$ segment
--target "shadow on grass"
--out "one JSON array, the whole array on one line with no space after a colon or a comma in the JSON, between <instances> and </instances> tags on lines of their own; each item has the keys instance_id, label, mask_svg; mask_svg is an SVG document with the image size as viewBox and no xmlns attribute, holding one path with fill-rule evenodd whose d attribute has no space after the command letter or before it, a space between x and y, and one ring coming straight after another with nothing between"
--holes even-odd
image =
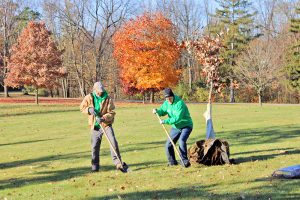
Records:
<instances>
[{"instance_id":1,"label":"shadow on grass","mask_svg":"<svg viewBox=\"0 0 300 200\"><path fill-rule=\"evenodd\" d=\"M165 145L165 140L161 141L155 141L149 142L135 143L123 144L120 148L120 150L127 153L128 152L137 152L151 149L162 148L164 149Z\"/></svg>"},{"instance_id":2,"label":"shadow on grass","mask_svg":"<svg viewBox=\"0 0 300 200\"><path fill-rule=\"evenodd\" d=\"M199 186L181 187L175 187L171 189L165 190L157 190L143 191L121 194L108 195L100 197L92 197L87 199L89 200L93 200L124 199L131 199L129 200L136 199L178 199L182 198L191 199L199 199L200 196L201 197L207 197L207 199L212 199L216 197L213 193L206 192L205 189L206 187L197 185ZM198 195L201 194L201 196Z\"/></svg>"},{"instance_id":3,"label":"shadow on grass","mask_svg":"<svg viewBox=\"0 0 300 200\"><path fill-rule=\"evenodd\" d=\"M279 152L280 153L266 154L254 156L242 157L240 157L234 158L237 164L246 162L250 162L260 160L264 160L271 159L275 158L279 156L283 156L296 154L300 154L300 149L293 149L295 150L284 151L283 153Z\"/></svg>"},{"instance_id":4,"label":"shadow on grass","mask_svg":"<svg viewBox=\"0 0 300 200\"><path fill-rule=\"evenodd\" d=\"M50 163L56 160L66 160L70 159L71 160L79 158L87 157L90 158L89 154L86 153L90 151L86 151L84 152L79 152L61 155L60 154L56 155L50 155L48 156L31 159L23 160L19 160L10 162L2 163L0 165L0 169L7 169L15 167L21 167L21 166L37 164L45 166L45 163L42 162Z\"/></svg>"},{"instance_id":5,"label":"shadow on grass","mask_svg":"<svg viewBox=\"0 0 300 200\"><path fill-rule=\"evenodd\" d=\"M51 185L51 182L55 182L74 178L75 177L81 176L90 172L90 169L87 167L83 167L79 168L72 168L61 170L56 170L50 171L38 172L39 176L31 178L13 178L5 180L0 180L0 190L5 189L22 187L27 185L38 184L47 182ZM110 169L110 166L108 169L104 169L106 170Z\"/></svg>"},{"instance_id":6,"label":"shadow on grass","mask_svg":"<svg viewBox=\"0 0 300 200\"><path fill-rule=\"evenodd\" d=\"M137 163L130 164L132 163L126 163L130 166L128 167L134 170L132 171L139 171L144 169L148 169L153 167L162 166L162 165L167 166L166 162L167 163L168 162L159 161L161 162L157 161L151 161L147 162Z\"/></svg>"},{"instance_id":7,"label":"shadow on grass","mask_svg":"<svg viewBox=\"0 0 300 200\"><path fill-rule=\"evenodd\" d=\"M30 178L12 178L5 180L0 180L0 190L12 188L24 187L23 186L36 184L47 183L51 184L55 182L66 180L70 180L71 182L75 182L73 178L79 177L90 173L90 166L86 166L86 167L75 168L71 168L60 170L42 171L35 173L36 177ZM115 166L112 164L110 165L102 165L101 164L99 173L101 174L101 172L116 170ZM138 168L155 164L159 164L160 163L150 162L145 162L141 163L129 164L129 167L138 167Z\"/></svg>"},{"instance_id":8,"label":"shadow on grass","mask_svg":"<svg viewBox=\"0 0 300 200\"><path fill-rule=\"evenodd\" d=\"M234 153L230 155L235 156L243 154L247 154L258 153L262 152L275 151L282 151L282 153L285 153L289 150L294 150L294 148L274 148L270 149L257 150L249 151L245 151L237 153Z\"/></svg>"},{"instance_id":9,"label":"shadow on grass","mask_svg":"<svg viewBox=\"0 0 300 200\"><path fill-rule=\"evenodd\" d=\"M288 125L284 126L276 126L266 127L255 129L246 129L231 131L223 133L222 134L222 138L228 140L230 144L239 145L265 144L275 143L279 142L283 140L290 140L297 137L300 137L300 125Z\"/></svg>"},{"instance_id":10,"label":"shadow on grass","mask_svg":"<svg viewBox=\"0 0 300 200\"><path fill-rule=\"evenodd\" d=\"M300 199L300 194L295 192L299 185L300 181L295 180L278 182L275 184L271 184L267 181L263 180L254 180L253 183L256 182L265 181L264 186L251 187L245 190L241 190L240 192L228 192L219 194L216 188L219 185L215 184L209 185L204 186L192 184L188 186L177 187L174 181L174 188L169 189L165 190L157 189L159 190L142 191L116 194L109 195L105 195L100 197L92 197L88 200L95 200L118 199L177 199L236 199L289 199L296 200ZM235 187L236 184L244 184L241 182L237 182L235 183L228 183L226 187ZM280 187L280 190L285 192L279 192L275 189Z\"/></svg>"},{"instance_id":11,"label":"shadow on grass","mask_svg":"<svg viewBox=\"0 0 300 200\"><path fill-rule=\"evenodd\" d=\"M123 193L110 195L106 195L101 197L92 197L88 199L91 200L120 199L228 199L264 199L293 199L298 200L300 197L299 193L294 192L300 182L294 180L294 181L278 183L277 185L255 187L248 190L243 190L239 192L229 192L218 194L214 187L217 187L219 185L208 185L204 186L198 185L192 185L185 187L175 187L171 189L163 190L140 191L138 192ZM284 193L280 193L276 190L277 186L286 191ZM234 187L235 183L231 184L229 183L226 187ZM252 182L258 182L256 180Z\"/></svg>"},{"instance_id":12,"label":"shadow on grass","mask_svg":"<svg viewBox=\"0 0 300 200\"><path fill-rule=\"evenodd\" d=\"M6 143L0 144L0 147L4 146L13 145L24 144L33 143L47 141L55 140L60 139L64 139L62 138L52 138L50 139L45 139L35 140L23 141L10 143Z\"/></svg>"},{"instance_id":13,"label":"shadow on grass","mask_svg":"<svg viewBox=\"0 0 300 200\"><path fill-rule=\"evenodd\" d=\"M54 161L61 160L70 160L86 158L88 160L92 159L91 158L90 154L90 150L87 151L77 152L66 154L58 154L50 155L42 157L35 158L23 160L17 160L10 162L8 162L0 163L0 169L8 169L12 168L25 166L30 165L37 165L46 166L52 162ZM140 166L137 170L143 169L155 164L154 162L142 164L137 164L131 165L130 160L127 156L123 157L122 155L124 152L137 151L137 152L150 149L151 148L157 148L156 146L154 147L150 147L146 145L140 145L140 147L138 148L133 146L128 148L124 147L120 147L121 154L122 158L126 163L132 166ZM110 156L110 149L108 148L101 148L100 153L100 163L103 158L103 157ZM20 144L33 142L48 141L46 140L38 140L34 141L30 141L11 143L4 144L2 145L7 145ZM143 156L142 154L138 154L137 156ZM137 144L131 144L134 145L139 145ZM51 140L53 139L48 139Z\"/></svg>"},{"instance_id":14,"label":"shadow on grass","mask_svg":"<svg viewBox=\"0 0 300 200\"><path fill-rule=\"evenodd\" d=\"M0 117L7 117L18 116L35 115L43 114L56 113L60 113L75 112L75 111L79 112L79 110L77 109L69 109L65 110L42 110L30 111L15 113L4 113L0 114Z\"/></svg>"}]
</instances>

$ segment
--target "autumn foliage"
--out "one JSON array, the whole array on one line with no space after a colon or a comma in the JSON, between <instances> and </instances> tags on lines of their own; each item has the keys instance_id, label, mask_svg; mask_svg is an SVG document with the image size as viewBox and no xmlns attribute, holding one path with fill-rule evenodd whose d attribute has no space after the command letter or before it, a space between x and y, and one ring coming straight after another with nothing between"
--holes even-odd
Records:
<instances>
[{"instance_id":1,"label":"autumn foliage","mask_svg":"<svg viewBox=\"0 0 300 200\"><path fill-rule=\"evenodd\" d=\"M221 82L220 81L219 66L221 65L223 61L220 56L220 51L222 47L222 46L221 42L219 38L213 38L206 36L203 37L194 41L189 41L185 42L182 46L184 46L189 52L193 51L194 52L199 63L203 66L202 71L203 74L206 78L207 85L211 86L210 87L210 95L209 100L211 101L212 88L213 89L220 93L223 86Z\"/></svg>"},{"instance_id":2,"label":"autumn foliage","mask_svg":"<svg viewBox=\"0 0 300 200\"><path fill-rule=\"evenodd\" d=\"M179 79L180 71L174 68L175 63L179 57L180 51L179 47L176 41L177 35L175 28L171 21L159 13L151 15L147 13L127 22L114 36L113 40L114 44L114 55L120 66L120 75L122 84L125 92L131 94L136 92L155 91L175 85Z\"/></svg>"},{"instance_id":3,"label":"autumn foliage","mask_svg":"<svg viewBox=\"0 0 300 200\"><path fill-rule=\"evenodd\" d=\"M47 30L45 24L40 22L29 22L28 26L25 28L19 37L16 44L12 46L11 52L11 56L9 60L8 67L9 73L5 81L7 85L14 87L18 87L24 85L28 85L33 86L36 88L51 88L58 85L57 79L65 74L63 68L61 67L62 63L61 57L62 53L57 47L54 41L51 37L51 32Z\"/></svg>"}]
</instances>

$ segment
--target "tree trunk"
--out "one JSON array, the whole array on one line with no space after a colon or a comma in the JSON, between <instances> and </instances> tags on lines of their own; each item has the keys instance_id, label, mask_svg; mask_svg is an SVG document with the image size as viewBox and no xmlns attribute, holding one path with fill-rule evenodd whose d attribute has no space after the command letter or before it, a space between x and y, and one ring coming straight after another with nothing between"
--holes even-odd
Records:
<instances>
[{"instance_id":1,"label":"tree trunk","mask_svg":"<svg viewBox=\"0 0 300 200\"><path fill-rule=\"evenodd\" d=\"M143 104L145 104L145 98L146 100L145 96L145 93L141 94L144 96L142 98Z\"/></svg>"},{"instance_id":2,"label":"tree trunk","mask_svg":"<svg viewBox=\"0 0 300 200\"><path fill-rule=\"evenodd\" d=\"M154 103L154 91L155 90L151 89L150 94L150 103Z\"/></svg>"},{"instance_id":3,"label":"tree trunk","mask_svg":"<svg viewBox=\"0 0 300 200\"><path fill-rule=\"evenodd\" d=\"M234 87L233 83L233 79L230 79L230 103L234 103L235 101Z\"/></svg>"},{"instance_id":4,"label":"tree trunk","mask_svg":"<svg viewBox=\"0 0 300 200\"><path fill-rule=\"evenodd\" d=\"M5 16L3 27L2 26L3 30L3 35L4 43L3 48L4 46L3 51L3 59L4 75L4 79L6 78L8 71L7 67L8 63L7 63L9 56L9 40L8 35L10 35L6 32L8 31L7 28L8 27L7 24L6 18ZM9 97L8 91L8 87L4 84L4 97Z\"/></svg>"},{"instance_id":5,"label":"tree trunk","mask_svg":"<svg viewBox=\"0 0 300 200\"><path fill-rule=\"evenodd\" d=\"M68 80L69 79L65 78L63 79L62 80L62 88L63 98L68 98L70 95L69 87Z\"/></svg>"},{"instance_id":6,"label":"tree trunk","mask_svg":"<svg viewBox=\"0 0 300 200\"><path fill-rule=\"evenodd\" d=\"M38 88L36 88L36 93L35 102L38 106L39 104L38 92Z\"/></svg>"},{"instance_id":7,"label":"tree trunk","mask_svg":"<svg viewBox=\"0 0 300 200\"><path fill-rule=\"evenodd\" d=\"M101 81L101 68L100 59L98 55L96 58L96 71L95 82L100 81Z\"/></svg>"},{"instance_id":8,"label":"tree trunk","mask_svg":"<svg viewBox=\"0 0 300 200\"><path fill-rule=\"evenodd\" d=\"M114 86L114 95L113 96L115 102L117 98L117 86Z\"/></svg>"},{"instance_id":9,"label":"tree trunk","mask_svg":"<svg viewBox=\"0 0 300 200\"><path fill-rule=\"evenodd\" d=\"M83 82L80 81L78 76L78 83L81 96L82 97L86 96L85 95L84 90Z\"/></svg>"},{"instance_id":10,"label":"tree trunk","mask_svg":"<svg viewBox=\"0 0 300 200\"><path fill-rule=\"evenodd\" d=\"M4 86L4 97L7 97L5 98L9 97L8 90L8 88L5 84Z\"/></svg>"},{"instance_id":11,"label":"tree trunk","mask_svg":"<svg viewBox=\"0 0 300 200\"><path fill-rule=\"evenodd\" d=\"M213 138L215 138L215 133L213 127L212 116L211 112L212 114L212 93L213 87L213 83L211 80L210 84L209 99L207 106L207 108L203 116L205 117L206 121L206 139Z\"/></svg>"},{"instance_id":12,"label":"tree trunk","mask_svg":"<svg viewBox=\"0 0 300 200\"><path fill-rule=\"evenodd\" d=\"M189 95L191 93L192 89L192 69L191 64L191 60L188 56L188 65L189 79Z\"/></svg>"},{"instance_id":13,"label":"tree trunk","mask_svg":"<svg viewBox=\"0 0 300 200\"><path fill-rule=\"evenodd\" d=\"M211 80L210 85L209 96L208 103L211 104L212 102L212 93L213 87L213 83Z\"/></svg>"},{"instance_id":14,"label":"tree trunk","mask_svg":"<svg viewBox=\"0 0 300 200\"><path fill-rule=\"evenodd\" d=\"M259 102L258 102L261 107L262 105L262 92L259 88L258 93L258 98Z\"/></svg>"},{"instance_id":15,"label":"tree trunk","mask_svg":"<svg viewBox=\"0 0 300 200\"><path fill-rule=\"evenodd\" d=\"M66 90L65 86L64 79L62 79L62 88L63 98L65 98L65 90Z\"/></svg>"}]
</instances>

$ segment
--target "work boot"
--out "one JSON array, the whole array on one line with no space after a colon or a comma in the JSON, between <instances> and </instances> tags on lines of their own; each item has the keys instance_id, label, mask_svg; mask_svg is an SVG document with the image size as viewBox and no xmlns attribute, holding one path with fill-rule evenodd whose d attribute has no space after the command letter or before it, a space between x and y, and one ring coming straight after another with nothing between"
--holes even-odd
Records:
<instances>
[{"instance_id":1,"label":"work boot","mask_svg":"<svg viewBox=\"0 0 300 200\"><path fill-rule=\"evenodd\" d=\"M188 161L184 163L183 164L180 160L180 164L186 168L190 167L191 165L189 161Z\"/></svg>"},{"instance_id":2,"label":"work boot","mask_svg":"<svg viewBox=\"0 0 300 200\"><path fill-rule=\"evenodd\" d=\"M127 173L128 172L128 168L129 168L127 164L124 162L122 163L124 164L119 163L116 165L116 169L122 171L120 172Z\"/></svg>"},{"instance_id":3,"label":"work boot","mask_svg":"<svg viewBox=\"0 0 300 200\"><path fill-rule=\"evenodd\" d=\"M92 165L92 167L91 172L94 173L99 171L99 165Z\"/></svg>"},{"instance_id":4,"label":"work boot","mask_svg":"<svg viewBox=\"0 0 300 200\"><path fill-rule=\"evenodd\" d=\"M187 168L191 166L190 162L188 162L184 164L184 167Z\"/></svg>"},{"instance_id":5,"label":"work boot","mask_svg":"<svg viewBox=\"0 0 300 200\"><path fill-rule=\"evenodd\" d=\"M178 164L177 160L176 162L172 163L169 162L167 165L169 167L178 165Z\"/></svg>"}]
</instances>

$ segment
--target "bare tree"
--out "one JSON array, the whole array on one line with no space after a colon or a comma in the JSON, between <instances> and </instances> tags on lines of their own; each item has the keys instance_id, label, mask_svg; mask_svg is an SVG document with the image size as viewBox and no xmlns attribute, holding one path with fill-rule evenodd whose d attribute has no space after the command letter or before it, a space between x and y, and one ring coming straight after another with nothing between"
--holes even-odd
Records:
<instances>
[{"instance_id":1,"label":"bare tree","mask_svg":"<svg viewBox=\"0 0 300 200\"><path fill-rule=\"evenodd\" d=\"M4 88L4 96L7 97L9 96L7 87L4 83L4 79L6 78L8 72L7 67L9 56L9 50L12 44L12 40L14 39L15 33L15 25L17 21L18 9L18 5L15 1L11 0L2 0L0 4L0 23L2 36L3 46L3 53L2 57L3 61L3 68L1 68L0 77L0 83Z\"/></svg>"},{"instance_id":2,"label":"bare tree","mask_svg":"<svg viewBox=\"0 0 300 200\"><path fill-rule=\"evenodd\" d=\"M263 1L258 1L254 3L254 8L257 12L258 14L256 20L256 22L259 28L261 33L268 39L270 39L276 37L281 34L282 30L283 32L285 27L284 25L288 23L291 18L295 15L294 8L300 3L292 0L285 0L281 1L277 0L261 0Z\"/></svg>"},{"instance_id":3,"label":"bare tree","mask_svg":"<svg viewBox=\"0 0 300 200\"><path fill-rule=\"evenodd\" d=\"M202 33L202 29L204 25L204 17L200 14L204 11L199 1L193 0L164 0L157 2L158 10L162 10L165 15L171 19L176 26L179 32L179 36L178 40L183 42L188 43L194 40L199 37ZM194 54L193 54L191 49L187 48L187 52L182 54L183 65L187 65L188 75L188 79L189 91L193 90L192 89L193 77L195 77L195 73L197 69L195 69L198 65Z\"/></svg>"},{"instance_id":4,"label":"bare tree","mask_svg":"<svg viewBox=\"0 0 300 200\"><path fill-rule=\"evenodd\" d=\"M61 24L62 41L65 51L65 60L64 64L68 67L69 76L75 77L81 97L84 96L91 82L107 79L107 74L110 61L107 59L112 59L110 48L111 48L111 39L117 29L118 29L129 13L130 7L130 0L124 0L120 1L116 0L84 0L66 0L62 2L49 1L46 7L50 7L58 13L57 15Z\"/></svg>"},{"instance_id":5,"label":"bare tree","mask_svg":"<svg viewBox=\"0 0 300 200\"><path fill-rule=\"evenodd\" d=\"M235 73L238 79L242 82L248 85L253 87L256 91L259 99L259 104L262 105L262 96L265 89L273 83L279 78L279 72L282 66L283 56L282 49L278 48L279 41L273 40L267 40L257 39L252 41L249 46L242 55L238 58Z\"/></svg>"}]
</instances>

